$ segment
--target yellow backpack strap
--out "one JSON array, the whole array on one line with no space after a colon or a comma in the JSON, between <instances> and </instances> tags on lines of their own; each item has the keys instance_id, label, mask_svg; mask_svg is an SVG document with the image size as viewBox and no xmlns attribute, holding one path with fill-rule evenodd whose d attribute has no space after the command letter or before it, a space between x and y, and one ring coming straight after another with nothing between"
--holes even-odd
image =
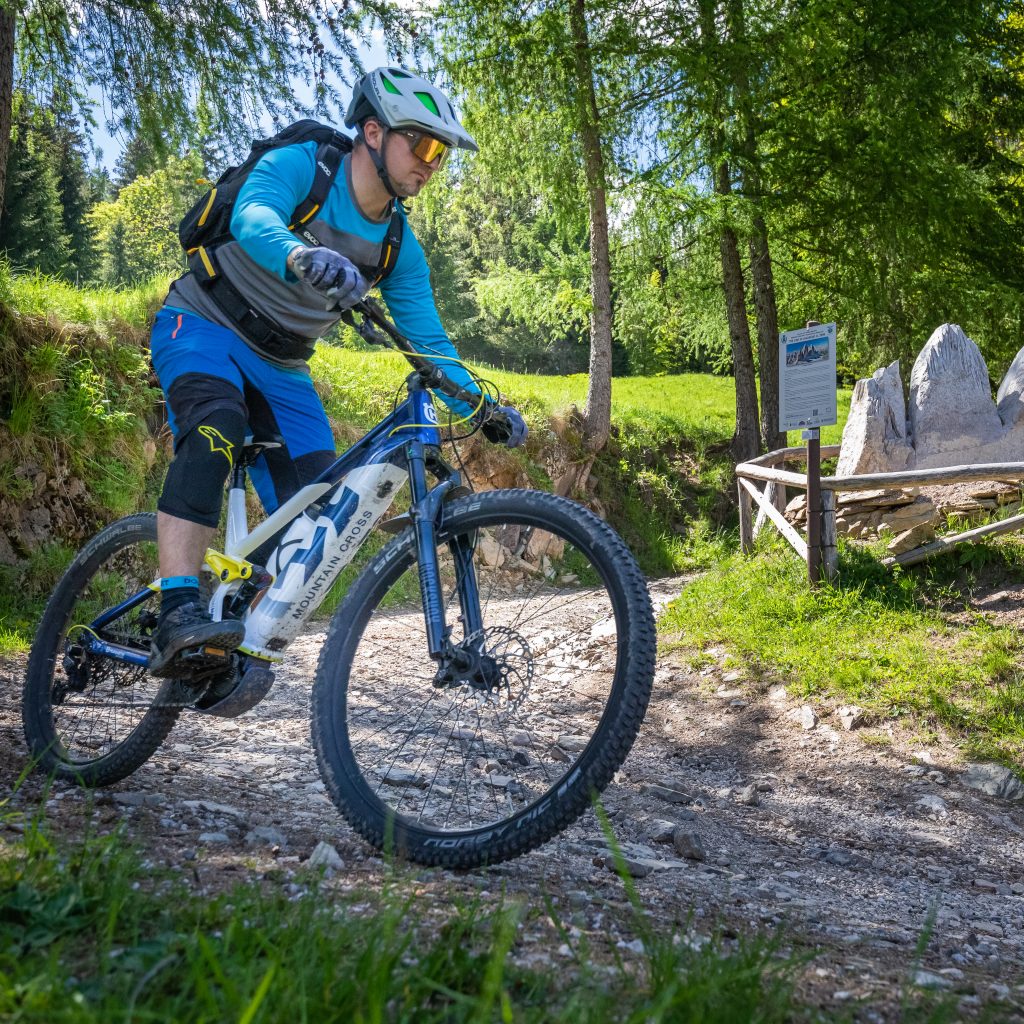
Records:
<instances>
[{"instance_id":1,"label":"yellow backpack strap","mask_svg":"<svg viewBox=\"0 0 1024 1024\"><path fill-rule=\"evenodd\" d=\"M397 206L392 213L387 232L381 246L381 254L375 277L375 284L383 280L393 271L396 266L404 231L405 220Z\"/></svg>"},{"instance_id":2,"label":"yellow backpack strap","mask_svg":"<svg viewBox=\"0 0 1024 1024\"><path fill-rule=\"evenodd\" d=\"M309 194L294 210L288 230L299 230L305 235L309 229L303 227L323 208L337 175L343 156L342 150L331 142L323 142L317 148L314 179ZM307 235L313 244L320 245L319 241Z\"/></svg>"},{"instance_id":3,"label":"yellow backpack strap","mask_svg":"<svg viewBox=\"0 0 1024 1024\"><path fill-rule=\"evenodd\" d=\"M219 269L214 251L204 246L198 246L188 252L187 260L188 266L200 284L208 285L219 276Z\"/></svg>"}]
</instances>

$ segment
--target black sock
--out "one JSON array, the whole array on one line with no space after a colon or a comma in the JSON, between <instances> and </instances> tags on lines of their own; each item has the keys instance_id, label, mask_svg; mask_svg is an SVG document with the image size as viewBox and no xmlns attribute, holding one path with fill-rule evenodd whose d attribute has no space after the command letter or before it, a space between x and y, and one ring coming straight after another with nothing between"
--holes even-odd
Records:
<instances>
[{"instance_id":1,"label":"black sock","mask_svg":"<svg viewBox=\"0 0 1024 1024\"><path fill-rule=\"evenodd\" d=\"M178 576L161 579L161 616L187 603L199 601L199 590L198 579L193 576Z\"/></svg>"}]
</instances>

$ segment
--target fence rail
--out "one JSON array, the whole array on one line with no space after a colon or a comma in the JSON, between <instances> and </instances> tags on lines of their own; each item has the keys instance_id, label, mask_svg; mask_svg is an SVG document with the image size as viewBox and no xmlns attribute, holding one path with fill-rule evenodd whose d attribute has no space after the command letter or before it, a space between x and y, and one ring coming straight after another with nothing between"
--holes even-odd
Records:
<instances>
[{"instance_id":1,"label":"fence rail","mask_svg":"<svg viewBox=\"0 0 1024 1024\"><path fill-rule=\"evenodd\" d=\"M765 523L771 522L808 565L809 577L813 583L820 575L833 580L838 570L836 520L837 493L883 489L904 490L921 486L987 481L1005 482L1020 485L1024 479L1024 462L983 464L897 472L820 477L820 508L807 507L808 537L804 537L784 517L786 486L809 492L808 474L785 469L786 462L806 462L808 452L804 447L788 447L736 465L739 506L741 550L749 552L756 536ZM972 541L983 536L1011 532L1024 527L1024 513L937 540L883 560L886 565L912 565L932 557L960 543ZM822 460L839 455L840 445L827 445L819 449ZM819 535L810 528L813 516L820 516L820 543L813 543L810 537ZM754 503L758 506L756 521L753 515Z\"/></svg>"}]
</instances>

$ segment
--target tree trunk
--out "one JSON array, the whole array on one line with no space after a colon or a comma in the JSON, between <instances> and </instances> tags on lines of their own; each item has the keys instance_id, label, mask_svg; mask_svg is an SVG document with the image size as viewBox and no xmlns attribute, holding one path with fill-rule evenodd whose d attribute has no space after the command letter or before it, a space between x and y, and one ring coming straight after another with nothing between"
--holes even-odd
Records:
<instances>
[{"instance_id":1,"label":"tree trunk","mask_svg":"<svg viewBox=\"0 0 1024 1024\"><path fill-rule=\"evenodd\" d=\"M585 0L571 0L569 11L570 29L574 46L578 112L582 139L589 201L592 311L591 315L589 380L584 417L584 444L588 451L596 452L605 446L610 432L611 402L612 339L611 274L605 175L600 134L600 123L593 81L593 72L586 20Z\"/></svg>"},{"instance_id":2,"label":"tree trunk","mask_svg":"<svg viewBox=\"0 0 1024 1024\"><path fill-rule=\"evenodd\" d=\"M754 114L752 108L749 61L752 55L746 31L744 0L725 0L725 19L729 37L738 49L738 57L730 63L735 90L735 106L745 127L741 151L742 161L740 166L743 193L754 208L753 229L749 242L753 291L757 327L761 417L760 430L762 443L767 450L774 450L785 445L785 435L778 430L779 379L778 364L778 318L767 228L761 207L762 193Z\"/></svg>"},{"instance_id":3,"label":"tree trunk","mask_svg":"<svg viewBox=\"0 0 1024 1024\"><path fill-rule=\"evenodd\" d=\"M760 453L760 438L755 371L745 301L745 291L737 235L731 227L726 226L721 229L720 246L724 292L726 303L734 371L736 403L736 426L732 444L734 456L737 462L747 461ZM722 161L717 168L716 191L723 197L731 194L731 186L727 161Z\"/></svg>"},{"instance_id":4,"label":"tree trunk","mask_svg":"<svg viewBox=\"0 0 1024 1024\"><path fill-rule=\"evenodd\" d=\"M0 0L0 208L2 208L6 185L6 177L12 121L15 32L15 18L13 5Z\"/></svg>"},{"instance_id":5,"label":"tree trunk","mask_svg":"<svg viewBox=\"0 0 1024 1024\"><path fill-rule=\"evenodd\" d=\"M761 416L761 435L765 449L771 451L785 446L787 436L779 430L779 404L778 317L772 266L768 243L767 229L763 216L759 212L754 217L753 234L750 240L751 273L757 326Z\"/></svg>"}]
</instances>

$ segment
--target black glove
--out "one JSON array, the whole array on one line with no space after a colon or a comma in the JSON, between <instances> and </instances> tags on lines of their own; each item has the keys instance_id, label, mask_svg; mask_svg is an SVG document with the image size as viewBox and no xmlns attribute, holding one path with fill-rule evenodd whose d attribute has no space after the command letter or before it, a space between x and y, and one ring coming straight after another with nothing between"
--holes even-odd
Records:
<instances>
[{"instance_id":1,"label":"black glove","mask_svg":"<svg viewBox=\"0 0 1024 1024\"><path fill-rule=\"evenodd\" d=\"M528 427L521 414L513 407L487 403L478 415L482 432L490 442L512 448L521 447L528 437Z\"/></svg>"},{"instance_id":2,"label":"black glove","mask_svg":"<svg viewBox=\"0 0 1024 1024\"><path fill-rule=\"evenodd\" d=\"M313 248L305 247L293 262L296 274L318 291L336 300L339 306L352 305L366 294L370 287L357 268L346 256L322 246Z\"/></svg>"}]
</instances>

